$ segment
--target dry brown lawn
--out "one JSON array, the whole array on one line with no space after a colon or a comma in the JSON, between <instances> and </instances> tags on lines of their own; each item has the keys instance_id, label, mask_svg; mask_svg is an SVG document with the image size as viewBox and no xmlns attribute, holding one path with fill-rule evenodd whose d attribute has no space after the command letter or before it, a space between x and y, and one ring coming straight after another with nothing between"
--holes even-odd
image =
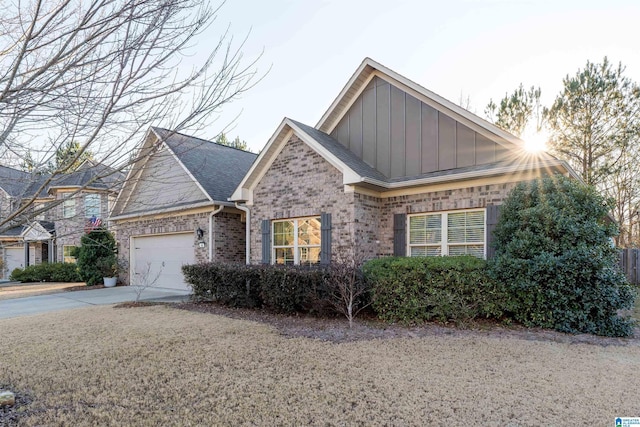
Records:
<instances>
[{"instance_id":1,"label":"dry brown lawn","mask_svg":"<svg viewBox=\"0 0 640 427\"><path fill-rule=\"evenodd\" d=\"M336 343L306 338L286 338L269 325L162 306L133 308L96 307L0 321L0 384L9 384L33 399L20 423L26 425L197 425L201 426L224 425L494 425L498 426L583 425L613 425L614 416L640 416L640 347L635 340L617 345L576 344L529 340L469 332L461 335L437 335Z\"/></svg>"},{"instance_id":2,"label":"dry brown lawn","mask_svg":"<svg viewBox=\"0 0 640 427\"><path fill-rule=\"evenodd\" d=\"M28 283L26 284L19 284L11 286L0 286L0 300L5 300L33 296L56 293L63 291L68 288L79 287L85 283Z\"/></svg>"}]
</instances>

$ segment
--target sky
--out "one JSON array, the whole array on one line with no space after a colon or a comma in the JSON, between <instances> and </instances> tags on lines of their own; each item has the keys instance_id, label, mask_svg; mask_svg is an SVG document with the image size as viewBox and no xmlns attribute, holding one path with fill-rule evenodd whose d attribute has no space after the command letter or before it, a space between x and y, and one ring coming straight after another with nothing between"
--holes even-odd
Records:
<instances>
[{"instance_id":1,"label":"sky","mask_svg":"<svg viewBox=\"0 0 640 427\"><path fill-rule=\"evenodd\" d=\"M224 107L197 136L212 139L223 129L232 139L238 136L254 151L262 149L285 116L315 126L365 57L369 57L456 104L468 98L471 111L484 118L484 108L492 97L496 102L520 84L542 88L542 105L550 105L561 90L563 77L573 75L588 62L601 62L606 55L613 64L620 62L626 67L625 75L640 84L640 1L498 0L367 0L228 0L221 8L215 23L198 43L206 48L219 37L220 30L228 25L236 43L247 37L242 52L247 62L262 54L255 66L263 78L255 87Z\"/></svg>"}]
</instances>

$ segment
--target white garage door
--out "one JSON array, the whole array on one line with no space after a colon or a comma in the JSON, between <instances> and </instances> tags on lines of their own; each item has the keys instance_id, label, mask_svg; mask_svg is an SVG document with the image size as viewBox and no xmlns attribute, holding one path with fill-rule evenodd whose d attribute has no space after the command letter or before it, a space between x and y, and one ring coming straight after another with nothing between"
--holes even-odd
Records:
<instances>
[{"instance_id":1,"label":"white garage door","mask_svg":"<svg viewBox=\"0 0 640 427\"><path fill-rule=\"evenodd\" d=\"M16 268L24 268L25 264L24 247L5 247L5 278L8 279L12 271ZM33 265L35 261L35 247L31 245L30 250L30 264Z\"/></svg>"},{"instance_id":2,"label":"white garage door","mask_svg":"<svg viewBox=\"0 0 640 427\"><path fill-rule=\"evenodd\" d=\"M191 264L195 263L193 232L186 233L151 236L136 236L132 238L131 265L131 284L147 281L149 283L155 280L154 287L190 290L189 286L185 283L181 268L185 264Z\"/></svg>"}]
</instances>

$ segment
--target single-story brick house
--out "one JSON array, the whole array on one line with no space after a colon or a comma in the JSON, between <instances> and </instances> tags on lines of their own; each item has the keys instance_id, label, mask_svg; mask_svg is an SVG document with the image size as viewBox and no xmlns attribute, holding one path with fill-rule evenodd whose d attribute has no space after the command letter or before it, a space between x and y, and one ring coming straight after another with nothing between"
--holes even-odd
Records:
<instances>
[{"instance_id":1,"label":"single-story brick house","mask_svg":"<svg viewBox=\"0 0 640 427\"><path fill-rule=\"evenodd\" d=\"M249 255L251 263L326 263L338 256L352 256L359 260L392 255L404 256L470 254L481 257L491 256L491 229L497 218L497 207L517 183L548 174L576 175L565 163L546 153L531 154L525 151L523 141L367 57L314 128L285 117L230 198L250 211L250 220L247 225L250 236Z\"/></svg>"},{"instance_id":2,"label":"single-story brick house","mask_svg":"<svg viewBox=\"0 0 640 427\"><path fill-rule=\"evenodd\" d=\"M212 260L227 262L245 262L245 213L234 206L228 199L257 156L256 154L167 130L153 127L148 130L138 150L138 160L134 162L117 199L109 221L118 243L119 260L123 266L121 280L130 284L147 274L150 279L158 278L154 286L187 289L181 270L181 265Z\"/></svg>"}]
</instances>

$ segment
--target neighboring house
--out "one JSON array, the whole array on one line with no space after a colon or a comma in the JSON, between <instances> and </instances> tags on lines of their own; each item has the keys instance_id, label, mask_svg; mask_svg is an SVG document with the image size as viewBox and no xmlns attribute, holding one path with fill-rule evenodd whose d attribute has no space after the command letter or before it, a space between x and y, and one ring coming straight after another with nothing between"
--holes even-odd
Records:
<instances>
[{"instance_id":1,"label":"neighboring house","mask_svg":"<svg viewBox=\"0 0 640 427\"><path fill-rule=\"evenodd\" d=\"M227 200L258 155L252 153L159 128L150 128L140 146L138 158L129 173L114 208L110 221L118 242L120 261L124 267L122 280L126 283L152 282L155 286L188 289L180 270L183 264L213 260L224 262L245 262L245 214Z\"/></svg>"},{"instance_id":2,"label":"neighboring house","mask_svg":"<svg viewBox=\"0 0 640 427\"><path fill-rule=\"evenodd\" d=\"M0 232L0 240L4 265L3 278L8 278L13 269L44 262L76 262L71 253L73 248L80 245L80 239L87 229L98 224L106 225L106 219L115 199L123 178L122 173L105 165L88 160L72 173L53 176L46 175L35 175L4 167L0 168L0 187L5 191L0 193L0 202L2 219L23 206L28 207Z\"/></svg>"},{"instance_id":3,"label":"neighboring house","mask_svg":"<svg viewBox=\"0 0 640 427\"><path fill-rule=\"evenodd\" d=\"M327 263L338 256L362 260L387 255L420 256L470 254L480 257L491 256L491 230L497 219L498 207L516 183L555 173L575 175L565 163L547 154L529 154L523 148L523 141L385 67L366 58L316 126L312 127L286 118L282 122L230 199L250 208L250 262L284 264Z\"/></svg>"}]
</instances>

